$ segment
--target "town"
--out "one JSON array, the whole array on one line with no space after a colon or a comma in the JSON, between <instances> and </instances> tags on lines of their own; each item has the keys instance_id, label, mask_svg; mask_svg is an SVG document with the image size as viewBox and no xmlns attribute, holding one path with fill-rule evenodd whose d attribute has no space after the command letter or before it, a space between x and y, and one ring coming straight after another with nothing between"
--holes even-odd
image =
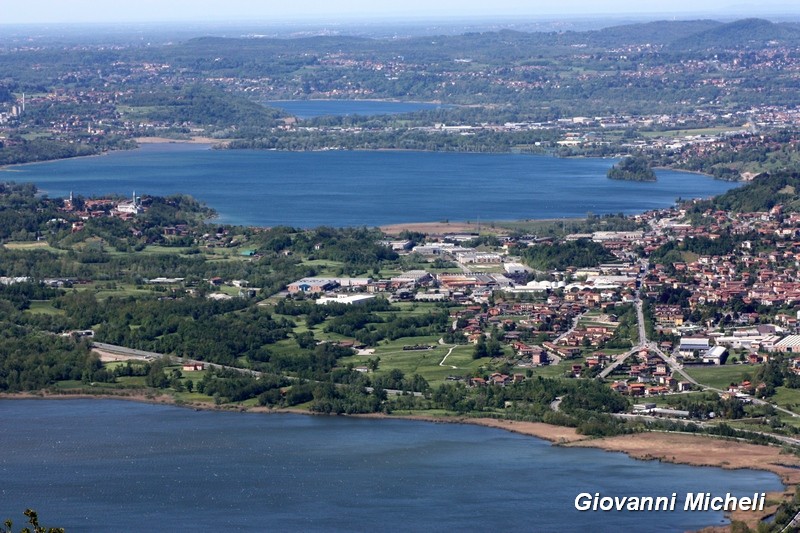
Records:
<instances>
[{"instance_id":1,"label":"town","mask_svg":"<svg viewBox=\"0 0 800 533\"><path fill-rule=\"evenodd\" d=\"M542 437L562 446L598 446L664 462L689 462L748 469L763 461L791 487L779 495L761 493L759 510L774 515L769 527L753 514L742 526L791 530L800 518L795 490L800 482L800 229L797 72L800 67L800 30L786 24L746 18L738 21L666 21L598 30L529 33L505 30L439 36L345 37L326 33L289 38L210 36L177 40L159 31L135 36L98 33L87 45L81 37L0 36L0 165L9 179L0 183L0 390L1 396L125 399L205 410L400 417L484 425ZM189 191L164 197L130 184L117 195L49 194L32 183L13 182L19 163L59 160L134 148L144 143L195 143L221 150L274 151L387 150L492 153L618 158L607 178L655 182L655 169L683 170L683 176L741 182L716 198L678 199L670 207L578 218L401 223L387 226L259 226L227 223ZM371 102L417 105L416 110L368 114L301 115L282 108L283 102ZM314 210L313 192L296 208ZM530 197L532 217L541 198Z\"/></svg>"}]
</instances>

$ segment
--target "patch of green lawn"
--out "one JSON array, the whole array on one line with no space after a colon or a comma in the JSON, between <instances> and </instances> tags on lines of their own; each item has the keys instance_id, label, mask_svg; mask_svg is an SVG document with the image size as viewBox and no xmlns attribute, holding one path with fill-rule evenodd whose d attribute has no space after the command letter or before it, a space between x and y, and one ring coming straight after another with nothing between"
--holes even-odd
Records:
<instances>
[{"instance_id":1,"label":"patch of green lawn","mask_svg":"<svg viewBox=\"0 0 800 533\"><path fill-rule=\"evenodd\" d=\"M64 310L53 308L51 301L45 300L35 300L30 302L29 308L25 312L33 314L56 315L64 315Z\"/></svg>"},{"instance_id":2,"label":"patch of green lawn","mask_svg":"<svg viewBox=\"0 0 800 533\"><path fill-rule=\"evenodd\" d=\"M753 376L762 365L736 365L706 366L684 365L684 371L701 384L724 390L732 383L739 383L745 379Z\"/></svg>"}]
</instances>

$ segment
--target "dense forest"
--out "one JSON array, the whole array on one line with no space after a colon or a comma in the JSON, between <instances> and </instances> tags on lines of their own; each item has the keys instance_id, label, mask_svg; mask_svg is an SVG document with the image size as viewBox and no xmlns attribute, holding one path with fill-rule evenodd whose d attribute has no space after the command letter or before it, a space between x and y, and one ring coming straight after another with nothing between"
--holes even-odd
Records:
<instances>
[{"instance_id":1,"label":"dense forest","mask_svg":"<svg viewBox=\"0 0 800 533\"><path fill-rule=\"evenodd\" d=\"M798 202L798 187L800 187L800 173L783 171L759 176L743 187L732 189L708 202L697 203L694 210L700 210L706 208L735 212L760 212L767 211L780 204L784 211L797 211L800 206Z\"/></svg>"},{"instance_id":2,"label":"dense forest","mask_svg":"<svg viewBox=\"0 0 800 533\"><path fill-rule=\"evenodd\" d=\"M592 266L613 260L614 256L603 246L588 239L580 239L575 241L570 241L556 245L544 244L528 248L523 252L523 257L527 264L539 270L563 270L570 266L578 268Z\"/></svg>"},{"instance_id":3,"label":"dense forest","mask_svg":"<svg viewBox=\"0 0 800 533\"><path fill-rule=\"evenodd\" d=\"M638 181L651 182L656 181L656 177L655 173L650 166L649 161L644 156L631 156L623 158L620 162L616 164L608 171L607 176L609 179L630 181Z\"/></svg>"}]
</instances>

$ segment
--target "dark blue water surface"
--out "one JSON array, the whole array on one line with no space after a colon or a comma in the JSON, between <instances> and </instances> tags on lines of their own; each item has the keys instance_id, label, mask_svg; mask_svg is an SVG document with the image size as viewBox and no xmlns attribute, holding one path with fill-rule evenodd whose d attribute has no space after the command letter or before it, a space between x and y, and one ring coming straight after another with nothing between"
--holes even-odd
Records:
<instances>
[{"instance_id":1,"label":"dark blue water surface","mask_svg":"<svg viewBox=\"0 0 800 533\"><path fill-rule=\"evenodd\" d=\"M367 100L278 100L264 102L267 106L281 109L294 116L303 119L325 116L360 115L365 116L397 114L448 107L440 104L420 102L402 102Z\"/></svg>"},{"instance_id":2,"label":"dark blue water surface","mask_svg":"<svg viewBox=\"0 0 800 533\"><path fill-rule=\"evenodd\" d=\"M4 400L0 402L0 519L11 518L20 525L24 508L35 508L46 525L65 527L69 531L488 531L681 531L724 522L722 513L650 512L579 512L574 509L574 498L581 492L600 492L611 496L645 495L655 496L691 492L751 494L782 489L776 475L755 471L728 471L633 460L622 454L589 449L558 448L537 439L488 428L411 421L210 412L109 400Z\"/></svg>"},{"instance_id":3,"label":"dark blue water surface","mask_svg":"<svg viewBox=\"0 0 800 533\"><path fill-rule=\"evenodd\" d=\"M379 225L404 222L454 220L506 220L586 217L587 213L637 213L672 205L676 198L712 197L738 185L698 175L671 171L658 171L658 182L648 183L608 180L605 174L615 161L595 158L567 159L533 155L368 151L287 152L238 150L212 150L203 145L161 144L109 155L11 167L0 173L0 179L34 183L51 196L119 194L129 197L132 191L146 195L190 194L218 211L223 222L259 226L286 225L298 227Z\"/></svg>"}]
</instances>

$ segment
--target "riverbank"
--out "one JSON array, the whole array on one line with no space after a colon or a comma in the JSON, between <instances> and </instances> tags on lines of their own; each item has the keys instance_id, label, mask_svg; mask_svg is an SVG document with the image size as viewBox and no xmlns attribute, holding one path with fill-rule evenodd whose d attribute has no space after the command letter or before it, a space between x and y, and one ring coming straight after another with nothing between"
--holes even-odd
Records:
<instances>
[{"instance_id":1,"label":"riverbank","mask_svg":"<svg viewBox=\"0 0 800 533\"><path fill-rule=\"evenodd\" d=\"M612 452L620 452L639 460L664 462L701 467L713 467L731 470L746 469L769 471L779 476L785 487L783 491L768 493L764 512L737 511L729 514L732 520L741 521L753 529L765 518L775 513L780 503L792 500L800 483L800 458L775 447L705 436L661 432L641 433L601 438L594 438L579 434L574 428L550 425L544 423L460 416L391 415L377 414L351 415L356 418L379 419L399 419L441 424L468 424L507 431L544 440L560 446L594 448ZM120 400L163 405L173 405L190 409L271 414L277 413L328 416L296 408L277 409L259 406L231 405L218 405L208 402L181 402L171 395L154 393L138 390L121 390L117 393L61 392L43 391L0 394L0 400L66 400L79 399ZM729 531L729 527L715 527L702 530L708 532ZM697 491L703 491L703 486L698 486Z\"/></svg>"}]
</instances>

